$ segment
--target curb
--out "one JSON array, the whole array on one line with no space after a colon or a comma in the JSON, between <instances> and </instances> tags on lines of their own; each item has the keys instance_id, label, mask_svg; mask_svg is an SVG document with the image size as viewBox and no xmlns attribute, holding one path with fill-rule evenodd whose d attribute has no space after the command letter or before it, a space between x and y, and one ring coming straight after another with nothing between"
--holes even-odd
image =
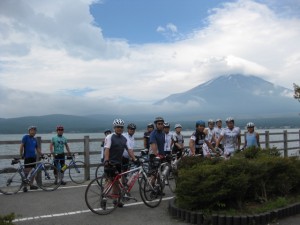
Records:
<instances>
[{"instance_id":1,"label":"curb","mask_svg":"<svg viewBox=\"0 0 300 225\"><path fill-rule=\"evenodd\" d=\"M196 212L178 208L175 204L175 198L169 200L168 210L172 218L181 220L187 223L195 224L200 225L209 225L207 224L216 225L253 225L251 224L260 225L266 225L272 222L291 216L295 215L300 213L300 202L298 203L292 204L285 207L276 209L265 213L246 215L234 216L214 214L207 218L205 218L202 212Z\"/></svg>"}]
</instances>

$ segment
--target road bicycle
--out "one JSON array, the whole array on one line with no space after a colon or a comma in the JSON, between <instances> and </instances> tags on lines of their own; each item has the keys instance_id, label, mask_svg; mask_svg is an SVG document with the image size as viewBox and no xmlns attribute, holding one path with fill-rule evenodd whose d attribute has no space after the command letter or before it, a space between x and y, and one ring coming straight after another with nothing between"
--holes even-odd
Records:
<instances>
[{"instance_id":1,"label":"road bicycle","mask_svg":"<svg viewBox=\"0 0 300 225\"><path fill-rule=\"evenodd\" d=\"M125 172L117 173L114 178L108 178L106 174L91 181L88 185L85 192L85 201L89 209L94 213L101 215L105 215L110 213L117 208L121 201L126 202L132 199L137 200L131 196L130 192L137 180L139 185L139 193L143 202L147 206L152 208L156 207L160 204L163 195L162 190L162 186L160 177L154 177L146 173L143 166L143 163L147 163L144 158L139 158L140 165ZM129 177L127 183L124 184L124 176L128 176ZM112 166L112 170L116 171L115 170L114 166Z\"/></svg>"},{"instance_id":2,"label":"road bicycle","mask_svg":"<svg viewBox=\"0 0 300 225\"><path fill-rule=\"evenodd\" d=\"M76 156L77 158L78 154L74 153L70 155L72 156L67 156L66 160L70 160L69 164L65 164L65 166L61 167L61 164L59 163L59 159L52 158L52 164L57 167L58 171L62 171L60 172L65 174L68 169L68 173L71 180L72 181L77 184L81 184L85 182L85 167L86 167L84 162L79 160L76 160Z\"/></svg>"},{"instance_id":3,"label":"road bicycle","mask_svg":"<svg viewBox=\"0 0 300 225\"><path fill-rule=\"evenodd\" d=\"M56 167L49 163L42 160L48 158L44 155L40 156L40 161L33 163L26 164L22 164L20 158L14 158L11 163L11 165L19 164L18 168L12 167L6 167L0 171L0 191L4 194L9 195L14 194L21 190L22 187L30 184L30 182L36 175L37 184L40 188L46 191L53 191L57 189L60 185L61 175L60 171L58 171ZM25 165L37 165L32 169L27 177L25 175Z\"/></svg>"}]
</instances>

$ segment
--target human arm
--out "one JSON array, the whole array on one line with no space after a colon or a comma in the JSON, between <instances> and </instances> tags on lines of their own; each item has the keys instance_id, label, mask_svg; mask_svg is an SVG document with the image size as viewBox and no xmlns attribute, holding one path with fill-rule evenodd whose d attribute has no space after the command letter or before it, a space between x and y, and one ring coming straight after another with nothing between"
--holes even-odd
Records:
<instances>
[{"instance_id":1,"label":"human arm","mask_svg":"<svg viewBox=\"0 0 300 225\"><path fill-rule=\"evenodd\" d=\"M189 147L191 151L191 154L194 155L195 155L195 140L191 139L189 141Z\"/></svg>"},{"instance_id":2,"label":"human arm","mask_svg":"<svg viewBox=\"0 0 300 225\"><path fill-rule=\"evenodd\" d=\"M65 144L65 145L67 152L67 153L70 157L71 153L68 143Z\"/></svg>"},{"instance_id":3,"label":"human arm","mask_svg":"<svg viewBox=\"0 0 300 225\"><path fill-rule=\"evenodd\" d=\"M256 138L258 147L260 147L259 133L256 132Z\"/></svg>"},{"instance_id":4,"label":"human arm","mask_svg":"<svg viewBox=\"0 0 300 225\"><path fill-rule=\"evenodd\" d=\"M23 158L24 147L24 143L21 143L20 146L20 150L19 148L20 153L20 157Z\"/></svg>"}]
</instances>

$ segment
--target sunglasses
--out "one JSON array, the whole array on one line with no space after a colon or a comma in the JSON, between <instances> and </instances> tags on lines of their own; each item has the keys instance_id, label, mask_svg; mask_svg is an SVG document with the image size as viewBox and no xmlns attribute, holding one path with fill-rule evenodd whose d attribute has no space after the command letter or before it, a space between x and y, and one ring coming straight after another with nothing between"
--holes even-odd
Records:
<instances>
[{"instance_id":1,"label":"sunglasses","mask_svg":"<svg viewBox=\"0 0 300 225\"><path fill-rule=\"evenodd\" d=\"M157 123L157 125L163 125L163 123Z\"/></svg>"},{"instance_id":2,"label":"sunglasses","mask_svg":"<svg viewBox=\"0 0 300 225\"><path fill-rule=\"evenodd\" d=\"M63 131L65 129L56 129L59 131Z\"/></svg>"},{"instance_id":3,"label":"sunglasses","mask_svg":"<svg viewBox=\"0 0 300 225\"><path fill-rule=\"evenodd\" d=\"M121 126L115 126L115 128L123 129L125 127Z\"/></svg>"}]
</instances>

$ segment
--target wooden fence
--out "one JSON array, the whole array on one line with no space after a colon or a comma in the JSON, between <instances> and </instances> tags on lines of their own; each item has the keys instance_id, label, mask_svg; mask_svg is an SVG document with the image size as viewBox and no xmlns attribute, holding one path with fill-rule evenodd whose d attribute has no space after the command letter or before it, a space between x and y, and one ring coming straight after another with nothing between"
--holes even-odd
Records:
<instances>
[{"instance_id":1,"label":"wooden fence","mask_svg":"<svg viewBox=\"0 0 300 225\"><path fill-rule=\"evenodd\" d=\"M267 131L260 133L260 142L262 148L269 148L276 147L278 150L283 151L283 157L289 157L289 151L296 151L299 157L300 151L300 130L296 132L288 132L287 130L283 130L283 132L271 133ZM90 163L90 158L94 155L98 155L100 151L100 147L98 151L90 151L90 142L100 142L104 140L100 138L91 138L88 136L84 136L83 139L68 139L68 143L83 143L83 148L84 148L82 152L76 152L80 155L83 155L84 161L86 165L85 172L85 179L88 180L90 179L90 169L97 166L97 164ZM0 145L20 144L20 141L0 141ZM50 144L50 140L42 140L41 137L37 137L38 144L40 147L45 143ZM14 157L19 157L19 155L0 155L0 159L11 159ZM144 139L140 137L141 138L135 138L136 141L141 141ZM242 147L243 145L244 137L245 133L242 136ZM290 135L298 137L296 138L289 138ZM135 149L135 152L138 152L142 149ZM185 136L185 140L189 138L189 136ZM277 138L271 138L275 136ZM72 153L76 153L73 150ZM1 165L0 168L1 170Z\"/></svg>"}]
</instances>

